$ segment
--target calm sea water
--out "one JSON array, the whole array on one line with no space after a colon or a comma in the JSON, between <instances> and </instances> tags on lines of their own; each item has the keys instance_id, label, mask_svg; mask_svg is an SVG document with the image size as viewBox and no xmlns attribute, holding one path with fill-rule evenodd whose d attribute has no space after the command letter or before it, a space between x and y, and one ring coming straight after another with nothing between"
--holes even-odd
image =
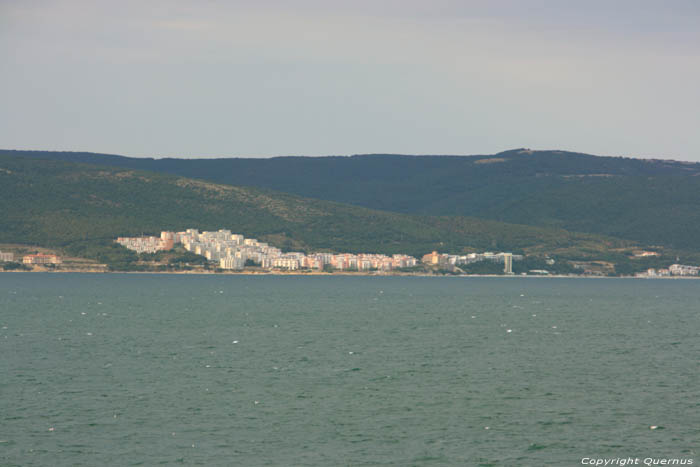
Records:
<instances>
[{"instance_id":1,"label":"calm sea water","mask_svg":"<svg viewBox=\"0 0 700 467\"><path fill-rule=\"evenodd\" d=\"M0 273L0 465L150 465L174 463L241 466L434 465L557 466L580 465L583 457L639 457L700 459L700 281L491 278L331 277L24 274Z\"/></svg>"}]
</instances>

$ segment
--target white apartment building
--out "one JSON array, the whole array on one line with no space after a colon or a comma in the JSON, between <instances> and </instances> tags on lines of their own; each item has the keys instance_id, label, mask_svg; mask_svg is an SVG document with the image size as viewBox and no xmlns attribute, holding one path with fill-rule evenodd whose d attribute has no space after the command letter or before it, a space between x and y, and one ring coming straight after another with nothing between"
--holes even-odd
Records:
<instances>
[{"instance_id":1,"label":"white apartment building","mask_svg":"<svg viewBox=\"0 0 700 467\"><path fill-rule=\"evenodd\" d=\"M14 254L10 252L0 252L0 262L10 262L14 261Z\"/></svg>"},{"instance_id":2,"label":"white apartment building","mask_svg":"<svg viewBox=\"0 0 700 467\"><path fill-rule=\"evenodd\" d=\"M243 269L245 263L244 259L233 257L227 257L221 259L219 263L221 269L227 269L238 270Z\"/></svg>"}]
</instances>

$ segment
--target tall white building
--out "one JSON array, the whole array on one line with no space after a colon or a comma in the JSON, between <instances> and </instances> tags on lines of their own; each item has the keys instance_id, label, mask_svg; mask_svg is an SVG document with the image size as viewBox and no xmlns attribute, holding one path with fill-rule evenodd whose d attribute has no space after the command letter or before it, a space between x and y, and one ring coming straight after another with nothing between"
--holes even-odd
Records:
<instances>
[{"instance_id":1,"label":"tall white building","mask_svg":"<svg viewBox=\"0 0 700 467\"><path fill-rule=\"evenodd\" d=\"M503 253L504 267L504 273L508 274L512 274L512 267L513 255L510 253Z\"/></svg>"}]
</instances>

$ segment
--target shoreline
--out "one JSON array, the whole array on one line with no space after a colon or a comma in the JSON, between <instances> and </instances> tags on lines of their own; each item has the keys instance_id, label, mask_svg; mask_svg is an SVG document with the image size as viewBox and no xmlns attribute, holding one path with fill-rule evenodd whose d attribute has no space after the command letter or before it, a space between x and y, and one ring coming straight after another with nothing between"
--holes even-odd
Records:
<instances>
[{"instance_id":1,"label":"shoreline","mask_svg":"<svg viewBox=\"0 0 700 467\"><path fill-rule=\"evenodd\" d=\"M511 275L487 274L462 274L458 275L417 273L384 273L340 272L296 272L274 271L248 271L226 272L196 271L104 271L77 269L61 269L57 270L20 270L0 271L0 273L38 273L61 274L65 273L84 274L114 274L181 275L233 276L291 276L300 277L317 276L328 277L335 276L354 277L421 277L444 278L541 278L592 279L608 279L675 280L698 280L700 277L690 276L670 276L652 277L618 276L570 275L525 275L515 274Z\"/></svg>"}]
</instances>

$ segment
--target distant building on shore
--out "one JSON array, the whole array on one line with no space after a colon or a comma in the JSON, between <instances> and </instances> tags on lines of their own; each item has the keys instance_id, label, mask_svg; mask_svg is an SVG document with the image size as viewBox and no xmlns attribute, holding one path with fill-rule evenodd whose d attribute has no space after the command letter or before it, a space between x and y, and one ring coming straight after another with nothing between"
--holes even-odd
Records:
<instances>
[{"instance_id":1,"label":"distant building on shore","mask_svg":"<svg viewBox=\"0 0 700 467\"><path fill-rule=\"evenodd\" d=\"M244 268L245 262L245 257L239 257L231 256L220 259L220 269L234 269L239 270Z\"/></svg>"},{"instance_id":2,"label":"distant building on shore","mask_svg":"<svg viewBox=\"0 0 700 467\"><path fill-rule=\"evenodd\" d=\"M176 242L176 234L172 232L162 231L160 237L153 236L141 237L121 237L117 238L116 242L129 249L138 253L155 253L159 251L164 251L171 250Z\"/></svg>"},{"instance_id":3,"label":"distant building on shore","mask_svg":"<svg viewBox=\"0 0 700 467\"><path fill-rule=\"evenodd\" d=\"M512 267L513 257L512 253L503 253L504 269L504 273L507 274L513 274Z\"/></svg>"},{"instance_id":4,"label":"distant building on shore","mask_svg":"<svg viewBox=\"0 0 700 467\"><path fill-rule=\"evenodd\" d=\"M674 264L668 268L671 275L678 276L696 276L700 275L700 267L694 266Z\"/></svg>"},{"instance_id":5,"label":"distant building on shore","mask_svg":"<svg viewBox=\"0 0 700 467\"><path fill-rule=\"evenodd\" d=\"M0 252L0 262L13 262L14 260L14 254L9 252Z\"/></svg>"},{"instance_id":6,"label":"distant building on shore","mask_svg":"<svg viewBox=\"0 0 700 467\"><path fill-rule=\"evenodd\" d=\"M657 270L653 268L649 268L644 272L639 272L635 274L635 277L644 277L651 278L662 277L666 277L671 276L670 270L666 268L662 268Z\"/></svg>"},{"instance_id":7,"label":"distant building on shore","mask_svg":"<svg viewBox=\"0 0 700 467\"><path fill-rule=\"evenodd\" d=\"M448 255L444 254L439 254L436 250L431 253L427 254L422 257L422 261L424 264L435 265L445 265L449 263L449 259Z\"/></svg>"},{"instance_id":8,"label":"distant building on shore","mask_svg":"<svg viewBox=\"0 0 700 467\"><path fill-rule=\"evenodd\" d=\"M61 259L57 255L45 254L31 254L23 257L23 263L31 265L54 264L61 264Z\"/></svg>"}]
</instances>

